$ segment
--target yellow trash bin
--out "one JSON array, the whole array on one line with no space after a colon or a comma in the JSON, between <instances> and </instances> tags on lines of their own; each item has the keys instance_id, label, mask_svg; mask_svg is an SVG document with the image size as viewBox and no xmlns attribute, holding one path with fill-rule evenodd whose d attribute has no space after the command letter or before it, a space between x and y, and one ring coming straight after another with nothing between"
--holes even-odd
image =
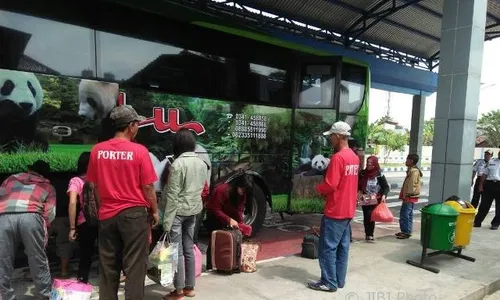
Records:
<instances>
[{"instance_id":1,"label":"yellow trash bin","mask_svg":"<svg viewBox=\"0 0 500 300\"><path fill-rule=\"evenodd\" d=\"M457 219L455 236L454 245L457 247L463 247L469 245L475 216L476 210L473 205L468 202L458 199L449 199L443 203L450 206L456 210L459 214Z\"/></svg>"}]
</instances>

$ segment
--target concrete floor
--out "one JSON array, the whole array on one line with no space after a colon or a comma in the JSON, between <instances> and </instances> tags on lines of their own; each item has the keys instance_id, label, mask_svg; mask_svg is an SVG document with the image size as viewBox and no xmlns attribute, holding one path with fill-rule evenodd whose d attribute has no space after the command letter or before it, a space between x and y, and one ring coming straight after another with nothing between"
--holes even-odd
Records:
<instances>
[{"instance_id":1,"label":"concrete floor","mask_svg":"<svg viewBox=\"0 0 500 300\"><path fill-rule=\"evenodd\" d=\"M279 259L261 262L256 273L225 276L208 273L197 279L197 299L291 299L347 299L351 300L406 299L441 299L445 300L462 299L472 300L481 299L500 288L499 231L492 231L486 226L490 219L484 221L484 227L474 229L471 245L463 253L477 258L477 262L471 262L449 256L441 255L428 260L429 264L440 269L440 273L436 274L406 264L407 259L419 260L421 249L417 232L410 240L398 240L391 236L380 238L373 244L358 242L351 245L349 267L346 287L334 294L312 291L304 287L308 280L317 280L320 273L317 260L310 260L295 256ZM33 284L16 280L15 285L21 299L33 299ZM146 280L146 299L158 299L168 291ZM120 289L119 298L124 300L123 289ZM98 299L98 288L91 299ZM97 278L93 277L92 282L97 285Z\"/></svg>"}]
</instances>

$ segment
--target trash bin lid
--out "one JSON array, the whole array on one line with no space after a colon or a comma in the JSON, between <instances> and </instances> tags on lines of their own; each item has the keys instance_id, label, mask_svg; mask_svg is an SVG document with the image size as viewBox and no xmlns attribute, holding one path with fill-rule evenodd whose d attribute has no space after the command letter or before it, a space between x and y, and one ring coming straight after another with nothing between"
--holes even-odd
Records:
<instances>
[{"instance_id":1,"label":"trash bin lid","mask_svg":"<svg viewBox=\"0 0 500 300\"><path fill-rule=\"evenodd\" d=\"M448 205L447 205L440 203L433 203L435 204L430 204L422 208L421 211L428 214L442 216L458 216L459 214L457 210Z\"/></svg>"},{"instance_id":2,"label":"trash bin lid","mask_svg":"<svg viewBox=\"0 0 500 300\"><path fill-rule=\"evenodd\" d=\"M476 209L469 203L464 201L465 206L456 201L450 200L452 201L446 201L443 203L451 207L452 207L456 210L461 214L474 214L476 213Z\"/></svg>"},{"instance_id":3,"label":"trash bin lid","mask_svg":"<svg viewBox=\"0 0 500 300\"><path fill-rule=\"evenodd\" d=\"M470 208L468 207L472 206L465 201L460 199L449 199L445 200L445 204L446 203L457 209L459 208L455 205L450 204L452 203L456 203L456 204L461 206L461 208Z\"/></svg>"}]
</instances>

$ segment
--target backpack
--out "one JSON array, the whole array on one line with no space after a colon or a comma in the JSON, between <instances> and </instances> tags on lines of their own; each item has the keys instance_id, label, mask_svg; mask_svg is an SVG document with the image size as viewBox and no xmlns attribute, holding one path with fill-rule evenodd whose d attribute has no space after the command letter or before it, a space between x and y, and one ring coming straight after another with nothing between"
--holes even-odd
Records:
<instances>
[{"instance_id":1,"label":"backpack","mask_svg":"<svg viewBox=\"0 0 500 300\"><path fill-rule=\"evenodd\" d=\"M99 199L97 189L90 184L85 178L81 178L84 182L82 193L82 210L86 221L88 225L95 228L98 224L99 218L98 220Z\"/></svg>"}]
</instances>

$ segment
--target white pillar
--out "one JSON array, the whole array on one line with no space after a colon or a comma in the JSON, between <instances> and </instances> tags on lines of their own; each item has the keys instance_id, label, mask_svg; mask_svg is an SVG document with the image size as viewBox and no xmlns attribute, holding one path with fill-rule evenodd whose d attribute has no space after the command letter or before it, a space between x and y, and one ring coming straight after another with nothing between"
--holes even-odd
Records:
<instances>
[{"instance_id":1,"label":"white pillar","mask_svg":"<svg viewBox=\"0 0 500 300\"><path fill-rule=\"evenodd\" d=\"M435 118L435 129L433 147L429 202L441 202L452 195L456 195L465 200L469 200L470 194L470 180L475 142L480 86L487 6L487 0L444 0L442 30L440 48L440 58L438 87Z\"/></svg>"},{"instance_id":2,"label":"white pillar","mask_svg":"<svg viewBox=\"0 0 500 300\"><path fill-rule=\"evenodd\" d=\"M423 134L424 123L425 107L425 98L421 95L414 95L413 98L411 125L410 139L409 146L409 153L414 153L418 154L420 158L419 165L420 165L422 158Z\"/></svg>"}]
</instances>

